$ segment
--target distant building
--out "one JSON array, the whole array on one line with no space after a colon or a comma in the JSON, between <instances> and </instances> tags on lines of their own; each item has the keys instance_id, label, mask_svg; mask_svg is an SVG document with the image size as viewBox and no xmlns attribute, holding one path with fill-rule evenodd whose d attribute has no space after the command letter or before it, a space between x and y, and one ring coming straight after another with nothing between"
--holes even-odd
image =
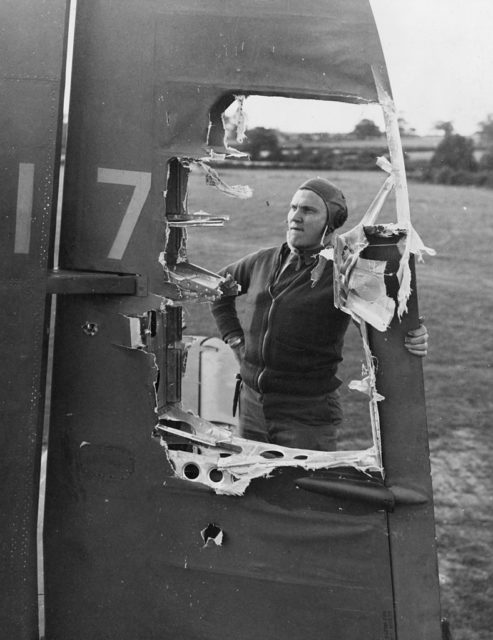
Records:
<instances>
[{"instance_id":1,"label":"distant building","mask_svg":"<svg viewBox=\"0 0 493 640\"><path fill-rule=\"evenodd\" d=\"M357 139L351 134L331 134L322 132L312 133L296 133L278 132L281 159L286 162L300 162L333 168L345 168L352 169L373 167L377 156L389 154L385 135L364 139ZM443 139L443 135L429 136L423 136L411 135L402 137L402 142L407 164L415 166L420 163L428 162L439 143Z\"/></svg>"},{"instance_id":2,"label":"distant building","mask_svg":"<svg viewBox=\"0 0 493 640\"><path fill-rule=\"evenodd\" d=\"M355 137L354 132L350 134L321 132L289 132L269 130L272 135L277 136L276 157L273 157L272 146L265 136L265 150L260 142L253 159L262 162L273 162L278 164L311 166L327 169L347 169L351 170L364 169L376 169L376 157L388 154L388 148L385 134L363 139ZM443 140L443 133L438 135L420 136L413 134L405 134L401 138L407 169L419 169L427 165L440 142ZM484 152L478 135L473 138L476 150L475 155L478 161ZM236 146L232 139L231 145Z\"/></svg>"}]
</instances>

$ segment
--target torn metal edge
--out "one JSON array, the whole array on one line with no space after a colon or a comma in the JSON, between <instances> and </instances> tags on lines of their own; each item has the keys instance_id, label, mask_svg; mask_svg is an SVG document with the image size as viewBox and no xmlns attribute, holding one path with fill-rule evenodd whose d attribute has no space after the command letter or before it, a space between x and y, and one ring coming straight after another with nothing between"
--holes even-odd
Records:
<instances>
[{"instance_id":1,"label":"torn metal edge","mask_svg":"<svg viewBox=\"0 0 493 640\"><path fill-rule=\"evenodd\" d=\"M412 226L411 222L409 200L403 150L401 142L397 112L392 98L386 89L384 80L378 67L372 66L372 70L379 100L383 113L385 124L387 140L390 155L396 195L396 201L397 223L408 231L397 274L399 285L397 301L398 302L397 313L400 319L407 310L407 303L411 293L411 273L409 263L410 253L417 254L420 259L423 252L434 255L434 250L426 247Z\"/></svg>"},{"instance_id":2,"label":"torn metal edge","mask_svg":"<svg viewBox=\"0 0 493 640\"><path fill-rule=\"evenodd\" d=\"M171 283L175 284L179 289L182 295L182 299L186 300L205 301L210 302L215 300L222 295L222 287L226 279L220 275L186 261L177 262L173 268L169 268L166 263L165 252L162 252L159 257L159 261L162 265L167 277Z\"/></svg>"},{"instance_id":3,"label":"torn metal edge","mask_svg":"<svg viewBox=\"0 0 493 640\"><path fill-rule=\"evenodd\" d=\"M159 422L154 429L154 436L158 437L176 477L208 486L218 494L239 496L243 494L253 479L269 476L274 470L285 467L298 467L308 470L324 469L349 466L365 473L375 472L383 475L380 448L375 445L363 451L335 451L327 452L290 448L272 444L252 441L234 435L232 428L213 424L175 405L170 405L159 416ZM179 436L192 450L178 450L169 447L165 435ZM186 431L170 426L175 423L184 423L190 431Z\"/></svg>"},{"instance_id":4,"label":"torn metal edge","mask_svg":"<svg viewBox=\"0 0 493 640\"><path fill-rule=\"evenodd\" d=\"M374 225L388 196L394 187L394 176L390 174L380 188L361 220L357 225L345 233L335 237L334 262L334 303L336 307L347 313L359 324L364 320L380 331L384 331L388 328L394 314L394 304L390 304L390 298L384 296L382 300L383 305L376 305L363 299L358 299L358 288L353 285L351 281L355 267L364 265L360 260L360 255L369 243L364 229L370 225ZM384 158L379 158L377 163L386 173L392 170L389 162ZM395 231L398 225L382 225L382 228L390 228ZM407 231L399 228L399 231Z\"/></svg>"},{"instance_id":5,"label":"torn metal edge","mask_svg":"<svg viewBox=\"0 0 493 640\"><path fill-rule=\"evenodd\" d=\"M378 393L376 383L376 358L372 353L369 345L368 328L366 322L361 322L360 329L365 357L369 391L369 405L370 419L372 431L372 437L377 456L378 463L383 470L382 447L380 421L378 407L378 402L385 399L382 395Z\"/></svg>"},{"instance_id":6,"label":"torn metal edge","mask_svg":"<svg viewBox=\"0 0 493 640\"><path fill-rule=\"evenodd\" d=\"M207 164L208 158L197 159L184 157L179 159L183 166L191 170L195 167L202 171L205 175L206 183L207 184L216 188L223 193L228 196L240 199L248 199L252 197L253 193L252 189L247 185L228 185L220 176L217 170L216 170Z\"/></svg>"},{"instance_id":7,"label":"torn metal edge","mask_svg":"<svg viewBox=\"0 0 493 640\"><path fill-rule=\"evenodd\" d=\"M235 100L233 104L236 105L236 111L230 119L230 121L236 131L236 140L240 145L246 138L247 119L246 115L245 106L246 95L234 95ZM223 145L227 153L223 155L225 157L249 158L249 154L240 151L228 145L228 122L226 118L225 112L222 112L221 117L224 132Z\"/></svg>"}]
</instances>

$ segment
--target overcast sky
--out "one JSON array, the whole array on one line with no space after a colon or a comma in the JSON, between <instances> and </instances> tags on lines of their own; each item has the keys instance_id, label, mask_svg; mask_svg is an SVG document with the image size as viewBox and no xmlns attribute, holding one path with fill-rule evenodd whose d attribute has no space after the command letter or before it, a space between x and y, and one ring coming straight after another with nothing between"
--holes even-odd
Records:
<instances>
[{"instance_id":1,"label":"overcast sky","mask_svg":"<svg viewBox=\"0 0 493 640\"><path fill-rule=\"evenodd\" d=\"M493 0L370 0L379 30L397 109L407 122L421 134L433 133L433 125L439 120L451 120L458 134L471 135L476 131L478 123L493 111ZM306 105L300 110L299 101L282 99L264 98L248 98L247 107L249 127L264 126L289 131L299 131L301 122L305 131L348 131L363 117L369 117L380 123L380 108L334 104L312 101L308 119Z\"/></svg>"}]
</instances>

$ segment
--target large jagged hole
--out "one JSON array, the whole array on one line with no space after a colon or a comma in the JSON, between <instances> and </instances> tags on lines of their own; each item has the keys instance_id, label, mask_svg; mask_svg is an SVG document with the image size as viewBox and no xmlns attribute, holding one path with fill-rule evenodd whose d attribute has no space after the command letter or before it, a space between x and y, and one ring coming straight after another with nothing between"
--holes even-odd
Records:
<instances>
[{"instance_id":1,"label":"large jagged hole","mask_svg":"<svg viewBox=\"0 0 493 640\"><path fill-rule=\"evenodd\" d=\"M240 158L213 160L211 164L227 184L248 184L254 192L251 199L235 199L226 197L207 183L201 170L193 165L188 176L186 203L189 212L204 211L213 216L229 218L221 228L190 229L187 234L187 254L190 260L214 271L258 248L282 244L285 234L285 220L290 198L297 185L309 177L321 175L338 184L345 191L350 207L350 218L343 231L357 224L375 193L363 193L357 183L357 174L341 173L345 167L353 168L353 163L362 160L356 156L365 152L373 169L378 152L385 153L386 142L383 130L377 139L365 140L361 150L355 145L356 139L346 139L343 123L339 132L284 132L265 127L263 132L257 127L246 129L246 140L242 145L235 140L238 128L237 105L232 103L224 115L228 146L252 152L253 161ZM229 349L219 340L216 327L206 305L183 302L187 339L193 346L189 352L187 370L184 382L184 406L212 421L237 426L231 412L236 368L236 364ZM343 362L338 373L343 380L341 391L346 420L339 434L338 447L346 450L365 449L373 445L372 428L368 413L368 396L349 390L348 383L365 377L368 373L358 328L351 325L347 333ZM350 117L365 119L369 106L323 103L327 122L334 123L343 109L350 110ZM286 103L295 103L296 108L304 104L307 112L321 102L285 99ZM269 99L251 96L240 106L248 119L248 101ZM372 105L368 119L376 119L375 127L381 127L383 120L374 118L378 108ZM240 295L238 302L240 320L245 315L244 301ZM375 171L375 191L385 177ZM311 123L309 114L300 125ZM215 142L220 138L216 125Z\"/></svg>"},{"instance_id":2,"label":"large jagged hole","mask_svg":"<svg viewBox=\"0 0 493 640\"><path fill-rule=\"evenodd\" d=\"M352 466L365 471L382 472L377 403L381 399L375 388L375 364L368 347L365 324L361 324L362 334L352 324L347 332L343 363L338 372L343 382L341 390L345 419L338 435L338 450L333 453L283 447L241 439L232 408L238 366L230 349L220 339L207 303L219 296L222 280L218 273L220 268L261 247L278 246L285 240L285 221L292 193L307 178L322 175L338 185L346 195L350 212L348 223L338 231L345 240L334 243L336 248L325 257L334 261L339 292L345 298L342 307L365 311L372 325L376 301L378 312L386 307L383 264L360 259L362 219L374 221L382 211L394 209L391 196L393 181L389 161L382 157L377 164L385 173L376 171L360 183L358 175L347 170L355 151L338 153L348 136L327 133L287 135L277 132L278 147L276 160L259 152L256 160L246 160L233 151L232 157L212 153L209 159L174 158L170 163L165 201L169 226L167 248L161 257L166 279L176 287L172 305L182 307L184 330L181 343L182 354L181 369L184 373L180 404L164 405L155 433L165 447L177 475L189 481L207 484L217 492L241 495L253 477L265 476L280 466L300 466L310 469ZM233 136L245 123L236 124L230 130L227 112L222 119L227 136L224 147L230 151L234 143ZM218 142L218 117L215 113L215 131L211 126L209 139ZM240 320L245 316L244 298L240 296L237 301ZM385 153L386 143L382 132L378 152ZM309 162L300 163L300 153L309 152ZM343 165L334 170L334 158ZM351 282L345 274L354 272L355 276ZM351 291L358 294L356 308ZM299 140L295 149L292 143L293 137ZM247 129L246 135L255 138L255 134Z\"/></svg>"}]
</instances>

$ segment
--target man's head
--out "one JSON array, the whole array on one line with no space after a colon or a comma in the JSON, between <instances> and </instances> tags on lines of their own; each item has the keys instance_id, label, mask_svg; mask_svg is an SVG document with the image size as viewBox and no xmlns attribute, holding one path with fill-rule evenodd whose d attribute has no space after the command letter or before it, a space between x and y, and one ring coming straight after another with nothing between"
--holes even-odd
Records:
<instances>
[{"instance_id":1,"label":"man's head","mask_svg":"<svg viewBox=\"0 0 493 640\"><path fill-rule=\"evenodd\" d=\"M288 216L288 226L287 239L289 244L298 249L314 248L320 245L323 237L326 233L330 233L343 224L347 218L347 208L344 196L340 190L327 180L323 178L314 178L303 183L295 193L292 199Z\"/></svg>"}]
</instances>

